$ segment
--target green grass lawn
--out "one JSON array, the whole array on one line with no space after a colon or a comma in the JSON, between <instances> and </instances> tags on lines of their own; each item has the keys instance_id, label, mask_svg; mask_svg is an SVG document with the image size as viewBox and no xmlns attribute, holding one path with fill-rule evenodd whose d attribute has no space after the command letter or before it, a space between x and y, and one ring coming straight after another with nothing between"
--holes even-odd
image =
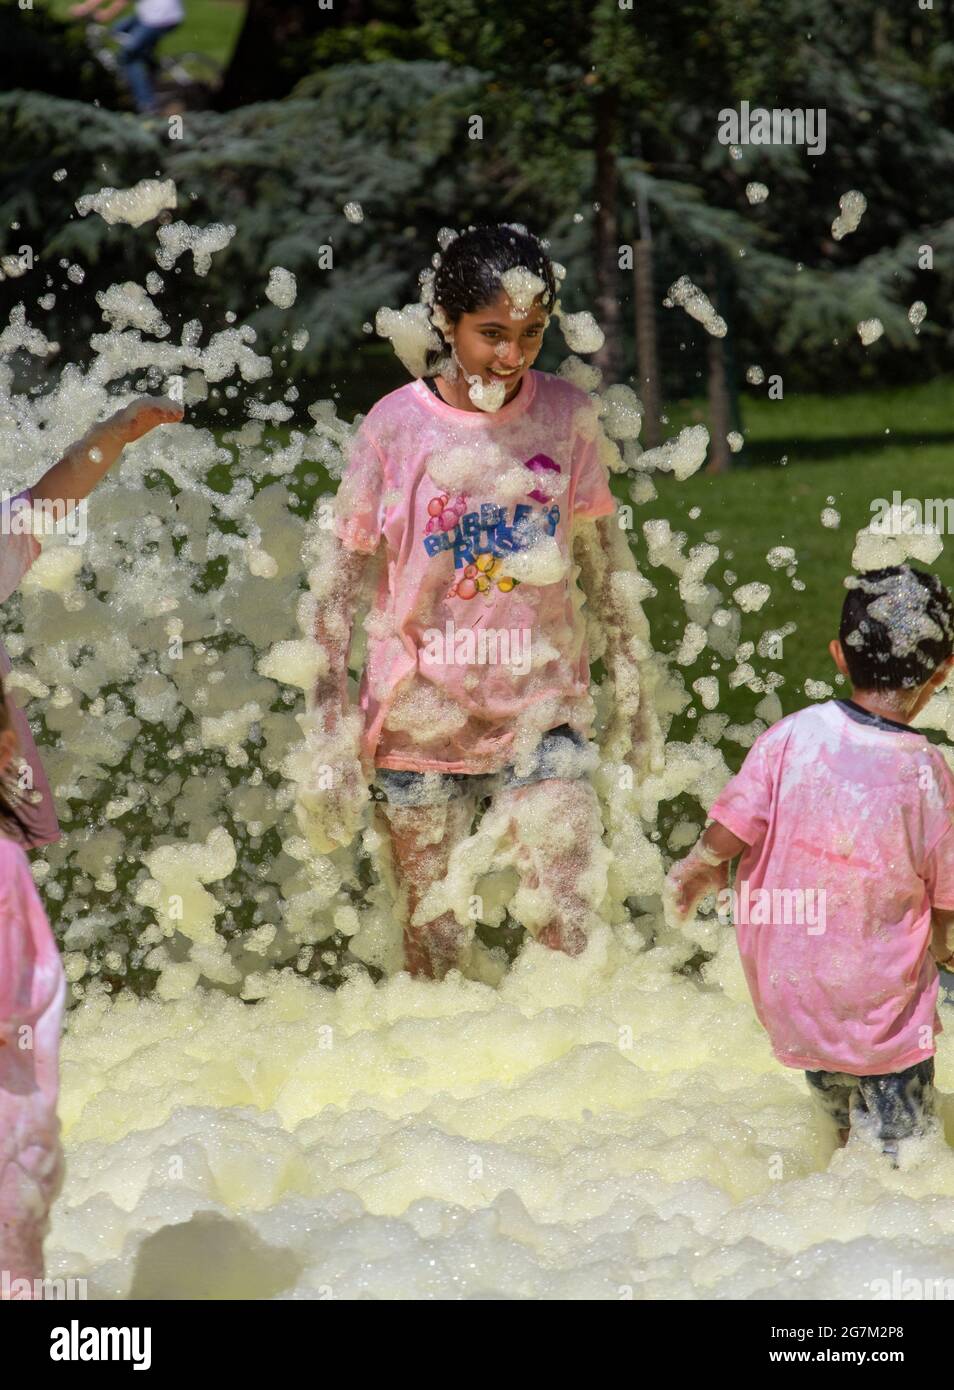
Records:
<instances>
[{"instance_id":1,"label":"green grass lawn","mask_svg":"<svg viewBox=\"0 0 954 1390\"><path fill-rule=\"evenodd\" d=\"M836 633L856 532L872 520L871 500L900 491L903 497L954 497L954 426L951 421L954 380L945 377L918 387L845 396L802 395L778 402L747 396L743 406L746 460L724 476L701 473L681 483L666 475L655 475L659 499L636 510L637 531L645 520L663 517L688 536L687 550L718 530L721 555L707 576L731 599L731 589L755 579L769 584L773 594L759 613L743 616L741 640L756 640L763 631L794 621L798 629L785 640L782 661L752 660L759 674L777 669L786 681L777 691L786 714L808 703L803 684L809 677L835 685L836 670L825 648ZM657 649L671 652L678 646L686 616L669 572L646 566L646 544L640 532L637 543L639 561L660 592L647 606ZM710 672L720 678L720 710L740 722L749 722L760 697L744 688L729 691L726 680L735 663L722 661L720 671L709 672L714 653L708 650L686 671L687 683ZM778 543L795 549L804 592L797 592L783 570L772 570L764 557ZM702 416L701 403L685 402L669 411L668 434ZM931 567L954 589L954 551L949 547ZM819 519L830 498L842 517L838 529L827 529ZM679 716L672 730L676 736L689 736L694 722ZM745 750L724 745L729 762L740 762ZM722 579L727 569L738 575L731 585ZM695 520L687 514L696 506L702 510ZM623 500L625 485L615 487Z\"/></svg>"},{"instance_id":2,"label":"green grass lawn","mask_svg":"<svg viewBox=\"0 0 954 1390\"><path fill-rule=\"evenodd\" d=\"M172 53L189 51L207 54L223 67L227 64L243 22L246 6L245 0L184 0L187 18L163 43L162 51ZM49 9L59 17L68 18L70 7L76 0L49 0Z\"/></svg>"}]
</instances>

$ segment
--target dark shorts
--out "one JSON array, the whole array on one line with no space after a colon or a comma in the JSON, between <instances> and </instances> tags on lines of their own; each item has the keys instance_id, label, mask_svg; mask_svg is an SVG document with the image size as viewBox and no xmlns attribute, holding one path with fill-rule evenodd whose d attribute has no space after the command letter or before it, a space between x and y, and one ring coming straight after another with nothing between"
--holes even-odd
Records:
<instances>
[{"instance_id":1,"label":"dark shorts","mask_svg":"<svg viewBox=\"0 0 954 1390\"><path fill-rule=\"evenodd\" d=\"M865 1076L823 1071L805 1071L815 1099L841 1129L849 1128L852 1123L872 1124L885 1152L896 1157L898 1141L928 1132L934 1111L934 1056L900 1072Z\"/></svg>"},{"instance_id":2,"label":"dark shorts","mask_svg":"<svg viewBox=\"0 0 954 1390\"><path fill-rule=\"evenodd\" d=\"M523 786L554 777L576 779L588 776L595 768L599 757L597 748L571 726L564 724L544 734L534 754L534 764L528 774L517 778L512 764L495 774L443 773L424 773L406 770L376 769L375 784L389 805L404 807L430 806L473 794L480 796L490 795L497 789ZM575 751L577 756L568 757L568 752Z\"/></svg>"}]
</instances>

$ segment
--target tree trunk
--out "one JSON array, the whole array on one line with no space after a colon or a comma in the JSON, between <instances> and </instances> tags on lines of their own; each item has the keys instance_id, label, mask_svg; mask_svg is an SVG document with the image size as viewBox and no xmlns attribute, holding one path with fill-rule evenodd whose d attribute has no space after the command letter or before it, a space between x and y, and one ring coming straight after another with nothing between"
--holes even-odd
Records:
<instances>
[{"instance_id":1,"label":"tree trunk","mask_svg":"<svg viewBox=\"0 0 954 1390\"><path fill-rule=\"evenodd\" d=\"M225 74L217 103L218 109L224 110L259 101L282 99L302 74L298 64L286 60L301 46L327 29L365 23L371 16L371 0L337 0L326 8L314 0L248 0L244 23Z\"/></svg>"},{"instance_id":2,"label":"tree trunk","mask_svg":"<svg viewBox=\"0 0 954 1390\"><path fill-rule=\"evenodd\" d=\"M642 441L645 447L654 448L661 443L661 386L659 370L655 297L654 286L652 232L647 200L641 186L637 191L637 206L639 237L634 246L634 289L635 331L639 393L644 409Z\"/></svg>"},{"instance_id":3,"label":"tree trunk","mask_svg":"<svg viewBox=\"0 0 954 1390\"><path fill-rule=\"evenodd\" d=\"M707 354L708 370L708 390L710 445L707 464L704 471L708 473L721 473L729 470L731 463L731 452L727 437L732 427L732 406L727 363L726 339L709 335ZM720 276L711 265L706 277L706 290L716 310L721 313L726 308L724 295L720 293Z\"/></svg>"},{"instance_id":4,"label":"tree trunk","mask_svg":"<svg viewBox=\"0 0 954 1390\"><path fill-rule=\"evenodd\" d=\"M727 439L730 428L731 410L723 340L711 336L708 347L708 386L710 445L707 465L705 471L709 473L720 473L730 470L731 452Z\"/></svg>"},{"instance_id":5,"label":"tree trunk","mask_svg":"<svg viewBox=\"0 0 954 1390\"><path fill-rule=\"evenodd\" d=\"M605 344L594 356L595 363L603 372L605 381L610 385L620 379L622 364L621 333L621 311L618 288L619 263L618 184L615 143L617 130L617 96L613 90L600 92L596 99L596 162L595 189L598 208L595 227L596 295L597 319L605 334Z\"/></svg>"},{"instance_id":6,"label":"tree trunk","mask_svg":"<svg viewBox=\"0 0 954 1390\"><path fill-rule=\"evenodd\" d=\"M892 28L890 15L882 7L878 6L872 16L872 53L876 61L881 62L885 61L889 56L892 44Z\"/></svg>"}]
</instances>

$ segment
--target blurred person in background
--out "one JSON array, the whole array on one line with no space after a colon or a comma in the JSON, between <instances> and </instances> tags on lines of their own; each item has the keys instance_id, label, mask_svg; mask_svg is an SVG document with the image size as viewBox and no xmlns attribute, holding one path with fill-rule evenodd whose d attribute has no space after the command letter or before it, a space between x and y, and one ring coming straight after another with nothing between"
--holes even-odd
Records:
<instances>
[{"instance_id":1,"label":"blurred person in background","mask_svg":"<svg viewBox=\"0 0 954 1390\"><path fill-rule=\"evenodd\" d=\"M112 27L120 45L119 62L139 114L156 114L158 110L152 79L152 70L156 64L154 53L157 44L183 22L185 15L183 0L135 0L133 11ZM108 23L128 7L129 0L83 0L69 11L74 18L93 17L98 23Z\"/></svg>"}]
</instances>

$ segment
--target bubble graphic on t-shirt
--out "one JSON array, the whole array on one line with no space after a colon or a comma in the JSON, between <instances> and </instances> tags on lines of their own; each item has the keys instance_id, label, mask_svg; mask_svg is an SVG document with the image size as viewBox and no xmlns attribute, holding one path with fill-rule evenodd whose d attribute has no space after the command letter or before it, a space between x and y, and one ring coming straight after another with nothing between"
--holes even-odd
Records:
<instances>
[{"instance_id":1,"label":"bubble graphic on t-shirt","mask_svg":"<svg viewBox=\"0 0 954 1390\"><path fill-rule=\"evenodd\" d=\"M514 588L517 581L504 573L504 561L488 552L478 554L474 563L465 566L461 578L454 583L448 591L447 597L457 597L469 600L481 594L488 594L494 585L500 592L508 592Z\"/></svg>"},{"instance_id":2,"label":"bubble graphic on t-shirt","mask_svg":"<svg viewBox=\"0 0 954 1390\"><path fill-rule=\"evenodd\" d=\"M440 496L431 498L427 506L429 519L425 528L427 534L437 531L452 531L457 525L467 506L466 499L460 495L452 499L444 492Z\"/></svg>"}]
</instances>

